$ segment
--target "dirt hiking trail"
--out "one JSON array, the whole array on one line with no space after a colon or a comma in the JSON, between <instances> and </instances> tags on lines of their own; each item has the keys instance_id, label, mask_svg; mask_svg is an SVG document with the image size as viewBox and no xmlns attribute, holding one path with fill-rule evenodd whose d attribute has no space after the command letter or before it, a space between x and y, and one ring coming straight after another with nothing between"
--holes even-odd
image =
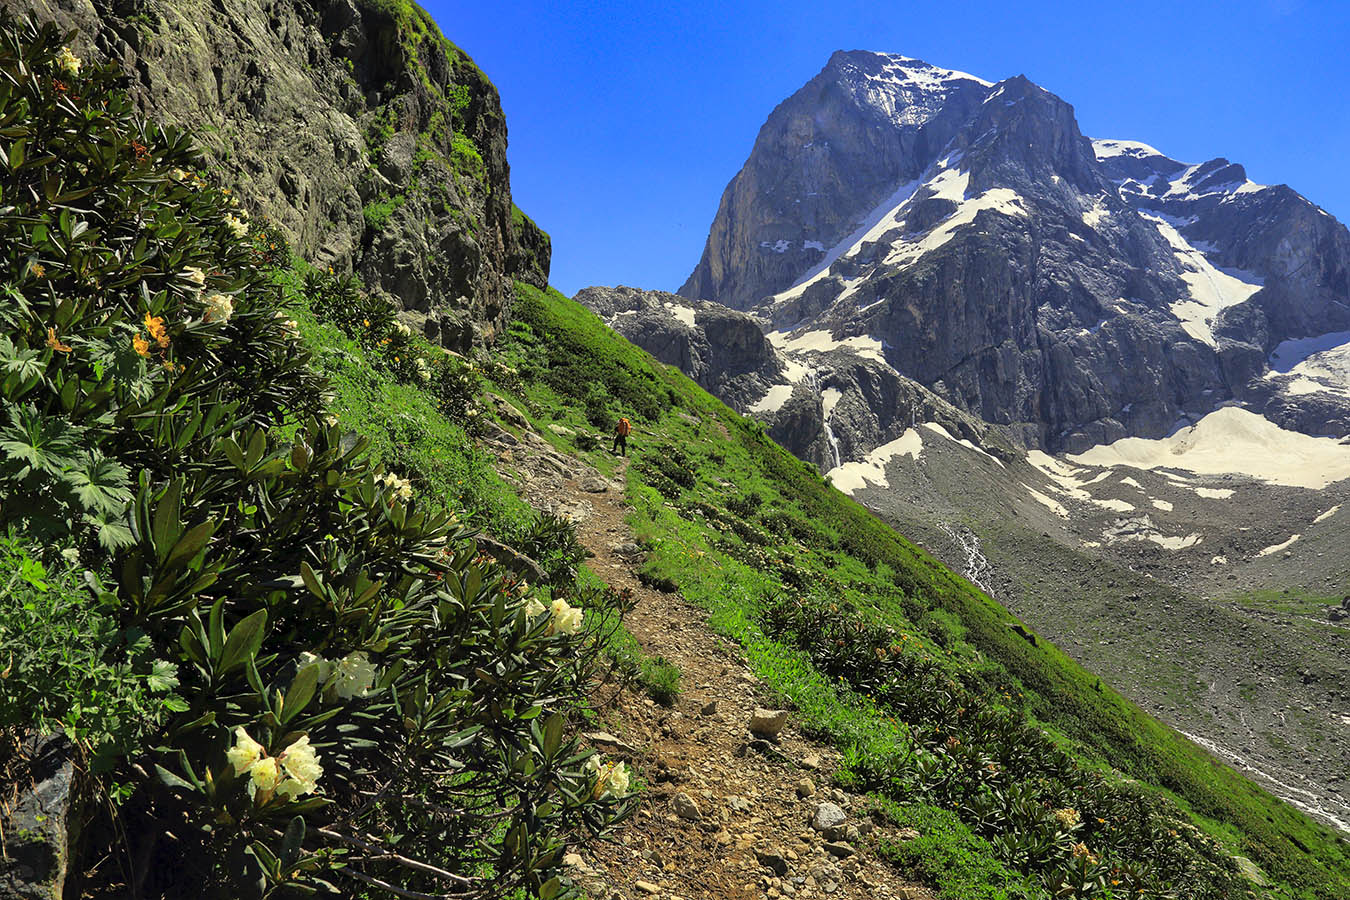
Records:
<instances>
[{"instance_id":1,"label":"dirt hiking trail","mask_svg":"<svg viewBox=\"0 0 1350 900\"><path fill-rule=\"evenodd\" d=\"M586 733L586 739L609 758L625 760L646 784L641 807L612 840L566 857L570 873L593 900L750 900L796 898L931 900L935 894L921 885L907 882L872 852L878 840L901 841L918 836L917 831L880 826L863 815L864 799L829 785L839 754L831 747L803 737L790 711L781 732L771 741L753 735L748 726L757 707L775 708L771 695L750 672L737 646L708 629L705 612L674 595L644 586L634 574L643 557L625 520L626 459L610 481L527 430L519 440L503 431L488 440L505 473L535 508L564 514L576 522L580 540L594 556L586 565L615 589L632 589L638 604L625 623L646 652L662 656L680 669L682 693L670 708L658 705L635 686L599 710L606 730Z\"/></svg>"}]
</instances>

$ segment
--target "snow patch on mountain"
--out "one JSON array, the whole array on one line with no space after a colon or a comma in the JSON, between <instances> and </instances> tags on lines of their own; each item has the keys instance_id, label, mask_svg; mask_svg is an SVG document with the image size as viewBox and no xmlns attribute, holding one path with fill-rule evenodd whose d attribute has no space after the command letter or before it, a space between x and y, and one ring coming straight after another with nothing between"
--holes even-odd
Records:
<instances>
[{"instance_id":1,"label":"snow patch on mountain","mask_svg":"<svg viewBox=\"0 0 1350 900\"><path fill-rule=\"evenodd\" d=\"M1092 146L1097 159L1101 160L1118 156L1127 156L1141 159L1151 157L1164 157L1162 153L1155 148L1142 142L1126 140L1102 139L1092 141Z\"/></svg>"},{"instance_id":2,"label":"snow patch on mountain","mask_svg":"<svg viewBox=\"0 0 1350 900\"><path fill-rule=\"evenodd\" d=\"M890 462L903 456L908 456L917 461L923 449L923 438L915 428L909 428L899 437L870 451L862 460L841 463L828 471L826 476L836 488L851 495L870 485L886 488L889 484L885 469Z\"/></svg>"},{"instance_id":3,"label":"snow patch on mountain","mask_svg":"<svg viewBox=\"0 0 1350 900\"><path fill-rule=\"evenodd\" d=\"M815 329L793 334L782 331L769 332L767 336L777 349L791 353L812 352L825 352L845 349L862 358L884 363L883 348L880 339L864 335L852 336L836 340L829 330Z\"/></svg>"},{"instance_id":4,"label":"snow patch on mountain","mask_svg":"<svg viewBox=\"0 0 1350 900\"><path fill-rule=\"evenodd\" d=\"M1079 465L1126 466L1143 469L1176 468L1200 474L1239 474L1276 484L1317 489L1350 476L1350 447L1332 438L1314 437L1282 428L1255 413L1235 407L1223 407L1203 417L1194 426L1186 427L1163 439L1127 438L1067 457ZM1222 489L1194 489L1203 497L1207 491Z\"/></svg>"},{"instance_id":5,"label":"snow patch on mountain","mask_svg":"<svg viewBox=\"0 0 1350 900\"><path fill-rule=\"evenodd\" d=\"M1161 213L1140 209L1140 214L1155 226L1172 248L1182 270L1181 277L1188 287L1189 298L1171 304L1170 310L1182 322L1182 327L1190 336L1211 346L1217 346L1212 333L1213 322L1221 310L1244 302L1264 286L1264 280L1259 275L1241 270L1216 268L1204 254L1181 235L1176 226L1187 221L1173 219Z\"/></svg>"},{"instance_id":6,"label":"snow patch on mountain","mask_svg":"<svg viewBox=\"0 0 1350 900\"><path fill-rule=\"evenodd\" d=\"M1275 348L1268 360L1270 370L1265 374L1265 379L1280 381L1282 391L1287 394L1298 395L1326 392L1350 397L1350 332L1335 332L1314 337L1283 341Z\"/></svg>"}]
</instances>

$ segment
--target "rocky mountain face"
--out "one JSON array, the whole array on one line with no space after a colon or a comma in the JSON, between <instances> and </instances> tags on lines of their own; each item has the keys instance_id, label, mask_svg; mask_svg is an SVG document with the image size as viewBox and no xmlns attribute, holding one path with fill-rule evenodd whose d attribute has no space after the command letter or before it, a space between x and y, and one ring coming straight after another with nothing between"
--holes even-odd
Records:
<instances>
[{"instance_id":1,"label":"rocky mountain face","mask_svg":"<svg viewBox=\"0 0 1350 900\"><path fill-rule=\"evenodd\" d=\"M358 273L368 286L394 296L431 338L459 348L491 339L504 324L515 277L542 287L547 283L551 242L512 202L506 157L507 133L497 91L469 57L446 39L428 14L406 0L188 0L2 0L6 5L79 32L75 46L86 57L117 62L129 76L130 88L149 116L190 128L227 181L240 187L250 208L285 230L299 254L319 265Z\"/></svg>"},{"instance_id":2,"label":"rocky mountain face","mask_svg":"<svg viewBox=\"0 0 1350 900\"><path fill-rule=\"evenodd\" d=\"M1013 449L1001 431L954 407L932 391L888 367L875 353L859 353L853 345L794 352L778 348L764 333L762 320L708 301L690 301L678 295L621 286L583 288L574 299L596 312L611 328L662 362L675 366L734 409L764 421L771 438L800 458L814 463L823 473L895 440L918 422L935 423L962 439L976 441L995 453L1011 456Z\"/></svg>"},{"instance_id":3,"label":"rocky mountain face","mask_svg":"<svg viewBox=\"0 0 1350 900\"><path fill-rule=\"evenodd\" d=\"M1091 141L1079 132L1071 106L1020 76L995 84L903 57L856 51L835 53L823 71L770 115L746 164L727 188L701 261L680 294L751 312L783 349L863 353L1029 446L1074 450L1132 435L1157 437L1234 399L1268 411L1279 423L1329 435L1350 432L1349 397L1300 390L1299 372L1274 373L1268 360L1283 342L1350 330L1350 232L1290 188L1256 185L1226 159L1188 166L1131 141ZM1345 388L1344 372L1332 365L1328 378Z\"/></svg>"}]
</instances>

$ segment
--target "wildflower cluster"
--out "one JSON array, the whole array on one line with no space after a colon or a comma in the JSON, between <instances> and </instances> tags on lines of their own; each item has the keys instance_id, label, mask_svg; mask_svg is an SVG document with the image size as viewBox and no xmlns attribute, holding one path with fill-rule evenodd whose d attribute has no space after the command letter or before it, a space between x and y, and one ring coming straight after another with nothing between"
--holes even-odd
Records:
<instances>
[{"instance_id":1,"label":"wildflower cluster","mask_svg":"<svg viewBox=\"0 0 1350 900\"><path fill-rule=\"evenodd\" d=\"M408 325L397 317L395 308L386 300L366 292L355 278L329 272L309 272L304 283L304 294L311 309L320 320L333 323L362 345L379 366L401 381L426 388L436 399L442 412L471 431L477 432L480 420L475 401L482 389L481 371L474 361L419 339Z\"/></svg>"},{"instance_id":2,"label":"wildflower cluster","mask_svg":"<svg viewBox=\"0 0 1350 900\"><path fill-rule=\"evenodd\" d=\"M302 795L314 792L323 773L317 754L310 744L308 735L302 736L284 749L275 757L268 756L263 746L251 738L243 726L235 728L235 744L225 754L236 775L247 775L250 780L250 788L258 802L265 803L274 796L292 801Z\"/></svg>"},{"instance_id":3,"label":"wildflower cluster","mask_svg":"<svg viewBox=\"0 0 1350 900\"><path fill-rule=\"evenodd\" d=\"M593 797L598 800L607 798L622 799L627 796L630 785L631 773L626 764L619 762L605 762L597 755L592 755L586 761L586 771L595 777L595 785L591 792Z\"/></svg>"}]
</instances>

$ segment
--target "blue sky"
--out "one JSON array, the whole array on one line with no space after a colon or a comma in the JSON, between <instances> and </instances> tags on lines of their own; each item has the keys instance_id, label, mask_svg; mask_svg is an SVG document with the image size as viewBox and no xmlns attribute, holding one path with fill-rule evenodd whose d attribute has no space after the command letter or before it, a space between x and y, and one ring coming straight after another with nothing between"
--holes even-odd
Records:
<instances>
[{"instance_id":1,"label":"blue sky","mask_svg":"<svg viewBox=\"0 0 1350 900\"><path fill-rule=\"evenodd\" d=\"M513 197L553 237L552 283L569 295L586 285L607 283L675 291L697 262L723 189L745 160L759 128L773 107L817 73L835 49L867 49L908 55L995 81L1021 73L1072 104L1085 135L1142 140L1173 157L1193 163L1219 156L1244 164L1252 181L1289 184L1344 222L1350 222L1350 97L1350 1L1238 0L1231 2L1040 3L1029 0L866 3L786 0L770 3L527 2L422 0L451 40L468 52L498 86L508 120Z\"/></svg>"}]
</instances>

